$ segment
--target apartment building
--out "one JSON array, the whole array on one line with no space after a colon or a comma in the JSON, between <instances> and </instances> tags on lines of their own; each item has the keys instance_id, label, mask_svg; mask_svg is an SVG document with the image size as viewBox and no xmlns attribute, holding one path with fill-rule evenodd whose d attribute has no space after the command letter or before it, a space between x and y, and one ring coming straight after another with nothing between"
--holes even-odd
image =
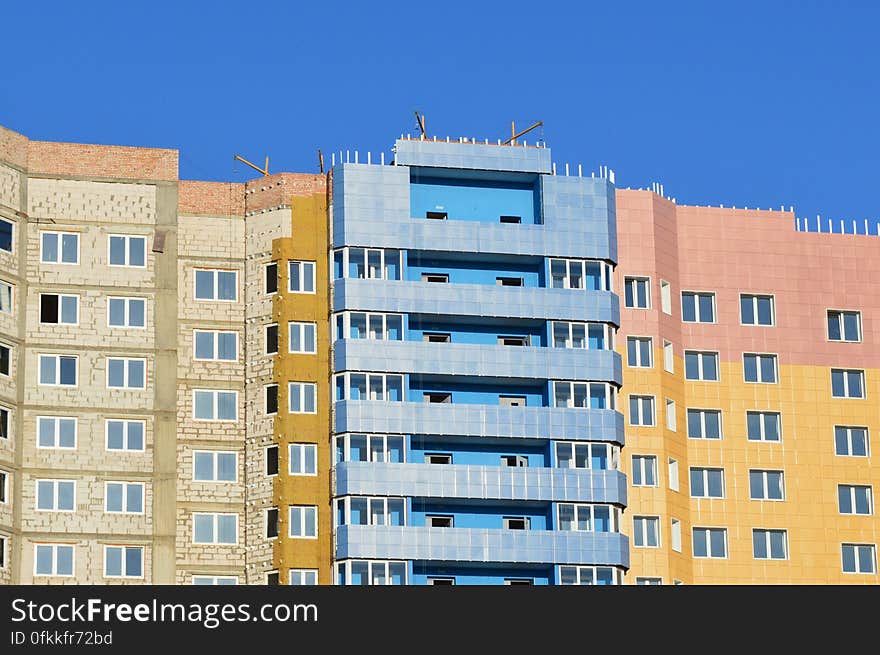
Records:
<instances>
[{"instance_id":1,"label":"apartment building","mask_svg":"<svg viewBox=\"0 0 880 655\"><path fill-rule=\"evenodd\" d=\"M607 175L558 174L547 147L400 138L387 162L338 161L326 175L280 173L242 184L180 180L175 150L38 142L0 127L0 584L689 584L802 583L877 584L878 525L872 492L880 476L870 444L880 421L873 394L879 394L875 236L804 232L791 213L683 206L654 192L616 189Z\"/></svg>"}]
</instances>

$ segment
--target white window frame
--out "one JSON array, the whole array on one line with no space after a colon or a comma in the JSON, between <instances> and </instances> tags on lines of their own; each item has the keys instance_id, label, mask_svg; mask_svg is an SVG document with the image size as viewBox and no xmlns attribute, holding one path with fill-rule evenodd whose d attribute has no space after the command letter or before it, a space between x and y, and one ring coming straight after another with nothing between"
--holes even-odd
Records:
<instances>
[{"instance_id":1,"label":"white window frame","mask_svg":"<svg viewBox=\"0 0 880 655\"><path fill-rule=\"evenodd\" d=\"M826 310L826 341L833 343L858 343L862 342L864 337L862 326L862 312L858 310L832 309L830 308ZM858 338L854 340L845 338L844 319L844 314L855 314L857 317L857 326ZM837 314L836 318L838 323L841 336L841 339L832 339L828 328L828 324L831 318L830 314Z\"/></svg>"},{"instance_id":2,"label":"white window frame","mask_svg":"<svg viewBox=\"0 0 880 655\"><path fill-rule=\"evenodd\" d=\"M673 551L681 553L682 551L682 538L681 521L674 517L670 517L670 546Z\"/></svg>"},{"instance_id":3,"label":"white window frame","mask_svg":"<svg viewBox=\"0 0 880 655\"><path fill-rule=\"evenodd\" d=\"M841 570L844 575L877 575L877 551L876 544L847 542L841 543ZM870 547L872 560L871 565L872 570L868 572L859 571L860 567L860 560L859 549L863 547ZM846 571L844 568L843 552L846 547L853 547L855 571Z\"/></svg>"},{"instance_id":4,"label":"white window frame","mask_svg":"<svg viewBox=\"0 0 880 655\"><path fill-rule=\"evenodd\" d=\"M38 385L43 386L69 388L78 388L79 368L79 355L48 353L38 353L37 371ZM76 380L74 384L64 384L60 383L61 370L60 361L62 357L70 358L74 360L75 372L75 378ZM40 381L40 377L42 368L42 359L45 357L50 357L55 359L56 382L49 383Z\"/></svg>"},{"instance_id":5,"label":"white window frame","mask_svg":"<svg viewBox=\"0 0 880 655\"><path fill-rule=\"evenodd\" d=\"M107 263L108 267L117 268L133 268L146 269L148 253L147 246L147 238L145 235L131 234L108 234L107 243ZM119 238L123 239L125 246L124 250L125 256L125 263L121 264L115 264L111 263L111 243L114 238ZM143 255L144 265L130 264L130 251L131 241L135 239L139 239L143 241Z\"/></svg>"},{"instance_id":6,"label":"white window frame","mask_svg":"<svg viewBox=\"0 0 880 655\"><path fill-rule=\"evenodd\" d=\"M145 452L146 446L146 421L141 419L115 418L105 418L105 450L111 452ZM123 442L124 446L122 449L110 448L109 441L109 428L111 422L121 422L123 425ZM130 441L129 436L129 426L135 423L142 425L142 448L129 448Z\"/></svg>"},{"instance_id":7,"label":"white window frame","mask_svg":"<svg viewBox=\"0 0 880 655\"><path fill-rule=\"evenodd\" d=\"M73 231L45 230L39 231L40 253L40 264L64 265L69 266L79 265L81 256L81 233ZM58 261L51 261L44 259L44 251L43 236L47 234L54 234L57 236L58 250ZM62 246L63 240L63 235L72 235L76 237L76 262L63 262L63 250Z\"/></svg>"},{"instance_id":8,"label":"white window frame","mask_svg":"<svg viewBox=\"0 0 880 655\"><path fill-rule=\"evenodd\" d=\"M391 526L391 512L389 506L392 501L401 508L401 526L409 526L409 518L406 505L406 499L399 496L372 496L356 495L340 497L336 499L333 505L334 509L335 520L339 521L339 515L342 515L343 525L352 525L352 512L351 508L352 500L364 502L366 523L357 524L355 525ZM453 520L453 514L426 514L425 519L425 526L430 527L431 517Z\"/></svg>"},{"instance_id":9,"label":"white window frame","mask_svg":"<svg viewBox=\"0 0 880 655\"><path fill-rule=\"evenodd\" d=\"M0 504L7 505L10 503L9 492L9 481L12 474L11 472L5 469L0 469Z\"/></svg>"},{"instance_id":10,"label":"white window frame","mask_svg":"<svg viewBox=\"0 0 880 655\"><path fill-rule=\"evenodd\" d=\"M875 513L874 508L873 485L869 484L847 484L843 483L837 485L838 489L838 513L843 516L873 516ZM856 512L856 491L862 489L867 489L868 513ZM839 498L841 488L849 489L850 504L853 511L849 512L842 511Z\"/></svg>"},{"instance_id":11,"label":"white window frame","mask_svg":"<svg viewBox=\"0 0 880 655\"><path fill-rule=\"evenodd\" d=\"M627 349L627 366L633 368L653 368L654 364L653 345L653 338L649 336L643 336L629 335L626 337ZM642 362L641 347L643 341L648 341L648 363ZM635 363L630 362L629 355L629 345L631 340L635 342L636 346L635 353Z\"/></svg>"},{"instance_id":12,"label":"white window frame","mask_svg":"<svg viewBox=\"0 0 880 655\"><path fill-rule=\"evenodd\" d=\"M789 557L788 530L783 528L752 528L752 549L753 559L759 561L787 561ZM771 546L771 533L780 531L783 535L783 557L773 557ZM756 556L754 550L755 538L762 533L765 547L766 557L760 557Z\"/></svg>"},{"instance_id":13,"label":"white window frame","mask_svg":"<svg viewBox=\"0 0 880 655\"><path fill-rule=\"evenodd\" d=\"M278 444L269 444L263 448L264 457L263 458L263 466L262 468L264 477L268 477L273 478L279 475L281 470L280 461L280 449ZM274 450L276 454L276 462L278 470L274 473L268 473L269 465L269 452Z\"/></svg>"},{"instance_id":14,"label":"white window frame","mask_svg":"<svg viewBox=\"0 0 880 655\"><path fill-rule=\"evenodd\" d=\"M619 462L620 450L618 445L607 442L563 441L555 441L555 446L553 449L553 466L556 468L567 468L585 470L619 470ZM592 465L593 453L594 448L605 450L605 458L608 463L607 469L593 469ZM577 462L576 449L579 447L586 448L587 452L586 459L587 467L577 467ZM568 459L570 466L561 466L559 458L559 453L560 447L567 447L569 451L570 455Z\"/></svg>"},{"instance_id":15,"label":"white window frame","mask_svg":"<svg viewBox=\"0 0 880 655\"><path fill-rule=\"evenodd\" d=\"M38 314L42 313L42 300L43 296L55 296L58 300L58 321L54 322L43 322L41 316L39 321L40 325L79 326L80 322L80 296L77 294L44 292L40 292L38 299ZM74 322L67 322L62 320L62 298L74 298L76 306L76 317Z\"/></svg>"},{"instance_id":16,"label":"white window frame","mask_svg":"<svg viewBox=\"0 0 880 655\"><path fill-rule=\"evenodd\" d=\"M358 246L347 246L333 251L332 259L334 268L334 279L369 279L402 280L404 275L403 258L403 250L392 248L374 248ZM364 278L350 276L351 250L364 250ZM380 272L378 276L370 275L371 271L369 262L370 252L380 251ZM397 263L397 278L388 277L388 269L391 257L395 256L388 253L396 253ZM336 255L341 252L342 256L342 274L341 278L335 278Z\"/></svg>"},{"instance_id":17,"label":"white window frame","mask_svg":"<svg viewBox=\"0 0 880 655\"><path fill-rule=\"evenodd\" d=\"M774 353L756 352L744 352L742 356L743 374L743 381L747 384L780 384L780 371L779 367L778 354ZM761 357L771 357L773 361L774 375L774 379L772 382L763 380L763 369L761 365ZM756 366L757 380L750 381L746 379L746 372L745 361L747 356L752 356L756 357Z\"/></svg>"},{"instance_id":18,"label":"white window frame","mask_svg":"<svg viewBox=\"0 0 880 655\"><path fill-rule=\"evenodd\" d=\"M239 362L239 333L235 330L215 330L198 328L193 330L193 361ZM219 336L222 334L231 334L235 335L235 355L233 359L219 358ZM208 334L212 334L213 352L213 356L209 358L199 357L196 345L198 333Z\"/></svg>"},{"instance_id":19,"label":"white window frame","mask_svg":"<svg viewBox=\"0 0 880 655\"><path fill-rule=\"evenodd\" d=\"M235 484L239 482L238 459L238 452L229 450L214 450L194 449L192 452L192 479L194 482L210 484ZM235 477L231 480L222 480L217 478L217 474L219 469L218 462L220 455L232 455L234 462L234 467ZM196 477L196 460L199 455L207 455L212 457L212 463L213 479L201 479Z\"/></svg>"},{"instance_id":20,"label":"white window frame","mask_svg":"<svg viewBox=\"0 0 880 655\"><path fill-rule=\"evenodd\" d=\"M195 267L193 270L193 298L195 302L214 302L235 303L239 301L240 292L239 289L239 271L236 269ZM197 296L197 275L199 271L212 273L214 278L214 285L213 283L214 294L214 298L201 298ZM222 299L218 297L219 289L218 278L219 280L219 273L230 273L234 274L235 282L234 286L235 290L235 297L231 299Z\"/></svg>"},{"instance_id":21,"label":"white window frame","mask_svg":"<svg viewBox=\"0 0 880 655\"><path fill-rule=\"evenodd\" d=\"M572 569L575 574L575 581L572 585L585 586L589 585L592 586L597 584L598 574L598 569L607 569L611 571L613 580L612 585L623 585L623 574L619 568L611 566L596 566L574 565L561 565L556 568L556 577L560 585L567 584L562 582L563 576L563 569Z\"/></svg>"},{"instance_id":22,"label":"white window frame","mask_svg":"<svg viewBox=\"0 0 880 655\"><path fill-rule=\"evenodd\" d=\"M103 546L103 577L106 579L144 579L145 575L145 567L144 546L138 545L114 545L108 544ZM112 575L108 573L107 568L108 561L107 556L109 549L119 549L122 551L121 566L121 571L120 575ZM129 575L127 571L127 550L136 549L140 551L140 575Z\"/></svg>"},{"instance_id":23,"label":"white window frame","mask_svg":"<svg viewBox=\"0 0 880 655\"><path fill-rule=\"evenodd\" d=\"M336 436L335 440L336 450L334 457L338 457L338 451L340 443L342 444L342 462L353 461L376 461L386 463L390 463L389 455L390 451L388 443L389 439L396 439L400 444L400 463L406 463L406 453L405 440L402 435L393 435L366 433L344 433ZM351 460L351 436L361 436L365 437L367 460ZM377 442L381 443L381 459L374 459L374 454L377 454L372 445Z\"/></svg>"},{"instance_id":24,"label":"white window frame","mask_svg":"<svg viewBox=\"0 0 880 655\"><path fill-rule=\"evenodd\" d=\"M684 355L685 381L715 382L720 382L721 369L720 368L720 355L719 351L714 351L690 350L684 350ZM691 378L687 377L687 355L697 355L698 378ZM714 379L705 378L704 361L708 357L715 359L715 370L717 377Z\"/></svg>"},{"instance_id":25,"label":"white window frame","mask_svg":"<svg viewBox=\"0 0 880 655\"><path fill-rule=\"evenodd\" d=\"M739 293L740 303L740 325L752 327L773 327L776 325L775 304L775 295L766 293ZM768 297L770 301L771 322L768 324L760 323L758 315L758 303L759 299L767 299ZM751 298L752 310L755 321L754 323L748 323L744 322L742 314L742 300Z\"/></svg>"},{"instance_id":26,"label":"white window frame","mask_svg":"<svg viewBox=\"0 0 880 655\"><path fill-rule=\"evenodd\" d=\"M318 539L318 511L316 505L288 505L288 523L289 527L288 534L289 538L304 539ZM311 513L314 517L314 534L305 534L308 526L307 516ZM301 534L294 534L294 526L293 515L296 510L299 514L299 530Z\"/></svg>"},{"instance_id":27,"label":"white window frame","mask_svg":"<svg viewBox=\"0 0 880 655\"><path fill-rule=\"evenodd\" d=\"M676 404L673 399L666 398L665 403L666 429L675 432L677 427Z\"/></svg>"},{"instance_id":28,"label":"white window frame","mask_svg":"<svg viewBox=\"0 0 880 655\"><path fill-rule=\"evenodd\" d=\"M78 418L73 416L40 415L36 417L36 444L38 450L67 450L69 451L76 450L78 443ZM60 430L61 420L72 420L74 428L74 442L73 446L60 446ZM40 442L41 423L45 420L52 421L54 425L53 433L53 445L49 446L43 446Z\"/></svg>"},{"instance_id":29,"label":"white window frame","mask_svg":"<svg viewBox=\"0 0 880 655\"><path fill-rule=\"evenodd\" d=\"M549 259L548 268L550 283L550 288L556 288L582 290L587 290L586 279L587 279L586 270L588 264L593 264L598 263L600 267L600 287L599 291L610 291L612 280L612 266L603 260L589 259L565 258L554 257ZM565 270L565 274L562 279L563 283L563 287L557 287L553 286L553 262L564 262ZM573 269L579 267L582 286L571 286L572 274Z\"/></svg>"},{"instance_id":30,"label":"white window frame","mask_svg":"<svg viewBox=\"0 0 880 655\"><path fill-rule=\"evenodd\" d=\"M39 478L35 480L34 490L35 488L35 511L40 512L69 513L73 513L76 511L77 499L77 481L68 479L59 479ZM61 483L68 483L73 485L73 507L70 509L58 509L59 497L59 491ZM53 507L48 509L39 508L39 488L41 482L53 484Z\"/></svg>"},{"instance_id":31,"label":"white window frame","mask_svg":"<svg viewBox=\"0 0 880 655\"><path fill-rule=\"evenodd\" d=\"M402 314L393 312L344 311L335 314L333 320L333 329L335 330L333 340L342 339L355 339L385 341L401 341L405 340L404 318ZM351 327L352 317L355 313L365 316L366 333L365 337L355 337L351 336ZM399 318L399 339L393 339L388 338L389 332L389 328L388 324L391 317ZM370 327L371 320L376 317L381 317L382 323L382 339L377 338ZM337 336L341 325L342 331L342 337Z\"/></svg>"},{"instance_id":32,"label":"white window frame","mask_svg":"<svg viewBox=\"0 0 880 655\"><path fill-rule=\"evenodd\" d=\"M660 280L661 300L661 311L668 315L672 315L672 303L671 284L667 281L662 279Z\"/></svg>"},{"instance_id":33,"label":"white window frame","mask_svg":"<svg viewBox=\"0 0 880 655\"><path fill-rule=\"evenodd\" d=\"M748 442L763 443L781 443L783 439L782 426L782 417L780 411L772 410L746 410L746 438ZM757 414L760 418L759 423L760 427L759 439L753 439L749 433L748 428L748 418L750 414ZM766 427L764 418L769 415L776 417L778 439L767 439Z\"/></svg>"},{"instance_id":34,"label":"white window frame","mask_svg":"<svg viewBox=\"0 0 880 655\"><path fill-rule=\"evenodd\" d=\"M218 581L232 581L231 586L238 586L238 576L231 576L194 574L191 578L191 586L197 586L196 579L207 580L211 580L210 584L205 586L219 586L222 584Z\"/></svg>"},{"instance_id":35,"label":"white window frame","mask_svg":"<svg viewBox=\"0 0 880 655\"><path fill-rule=\"evenodd\" d=\"M692 527L692 530L692 556L696 559L729 559L729 537L727 527L705 526ZM723 556L713 555L711 546L712 542L710 536L712 530L718 530L722 531L724 538L724 552ZM706 532L706 544L707 554L704 556L696 554L694 550L696 541L693 537L697 530Z\"/></svg>"},{"instance_id":36,"label":"white window frame","mask_svg":"<svg viewBox=\"0 0 880 655\"><path fill-rule=\"evenodd\" d=\"M679 463L677 459L669 457L668 460L668 483L669 489L678 492L680 489L680 482Z\"/></svg>"},{"instance_id":37,"label":"white window frame","mask_svg":"<svg viewBox=\"0 0 880 655\"><path fill-rule=\"evenodd\" d=\"M104 513L108 514L123 515L141 515L145 514L146 508L146 484L143 482L114 480L104 482ZM122 510L111 510L108 508L109 496L109 489L110 485L121 485L122 491ZM131 511L127 510L129 490L131 486L139 486L141 489L141 509L138 511Z\"/></svg>"},{"instance_id":38,"label":"white window frame","mask_svg":"<svg viewBox=\"0 0 880 655\"><path fill-rule=\"evenodd\" d=\"M690 466L688 475L689 494L691 498L704 499L709 500L726 498L726 477L724 468L716 466ZM721 496L714 496L709 494L710 485L709 484L709 472L720 472L721 476ZM693 472L699 472L701 476L704 493L703 495L695 495L692 480Z\"/></svg>"},{"instance_id":39,"label":"white window frame","mask_svg":"<svg viewBox=\"0 0 880 655\"><path fill-rule=\"evenodd\" d=\"M670 373L674 373L674 347L672 342L664 339L663 344L664 370Z\"/></svg>"},{"instance_id":40,"label":"white window frame","mask_svg":"<svg viewBox=\"0 0 880 655\"><path fill-rule=\"evenodd\" d=\"M138 296L109 296L107 299L107 327L111 329L130 329L145 330L147 321L147 298ZM111 313L110 306L113 301L123 301L124 305L124 325L115 325L111 323ZM131 325L131 307L132 301L138 301L142 302L144 307L143 311L144 325Z\"/></svg>"},{"instance_id":41,"label":"white window frame","mask_svg":"<svg viewBox=\"0 0 880 655\"><path fill-rule=\"evenodd\" d=\"M291 476L301 476L312 477L317 476L317 460L318 452L316 443L290 443L288 447L288 474ZM313 454L312 458L315 466L315 470L311 472L305 471L295 471L293 468L293 458L292 454L295 448L300 451L299 458L303 464L307 461L305 456L306 450L312 450Z\"/></svg>"},{"instance_id":42,"label":"white window frame","mask_svg":"<svg viewBox=\"0 0 880 655\"><path fill-rule=\"evenodd\" d=\"M318 569L292 568L288 570L288 585L293 586L313 586L318 585ZM313 582L308 581L311 577L315 578ZM298 576L298 581L294 581L294 576Z\"/></svg>"},{"instance_id":43,"label":"white window frame","mask_svg":"<svg viewBox=\"0 0 880 655\"><path fill-rule=\"evenodd\" d=\"M141 357L114 357L108 356L106 359L106 388L118 390L144 390L147 388L148 374L148 363L147 358ZM123 386L111 386L110 381L110 365L111 361L120 361L124 362ZM143 367L144 373L142 386L130 386L130 366L132 362L139 362L143 362Z\"/></svg>"},{"instance_id":44,"label":"white window frame","mask_svg":"<svg viewBox=\"0 0 880 655\"><path fill-rule=\"evenodd\" d=\"M632 479L631 484L635 487L655 487L659 486L659 472L657 464L657 455L632 454L631 459L631 469ZM647 470L647 463L653 462L653 466L654 484L647 484L643 481L647 478L646 472ZM639 468L639 477L643 482L635 483L635 471L637 459Z\"/></svg>"},{"instance_id":45,"label":"white window frame","mask_svg":"<svg viewBox=\"0 0 880 655\"><path fill-rule=\"evenodd\" d=\"M554 380L552 390L554 407L564 407L582 409L595 409L590 406L593 385L602 385L604 393L605 407L599 409L612 410L616 410L617 387L609 382L597 381L593 380L585 381ZM584 398L587 404L583 407L575 405L575 388L578 386L586 387ZM568 394L565 405L557 405L557 388L561 387L564 391L567 384L568 388Z\"/></svg>"},{"instance_id":46,"label":"white window frame","mask_svg":"<svg viewBox=\"0 0 880 655\"><path fill-rule=\"evenodd\" d=\"M624 308L631 309L650 310L652 307L652 299L651 278L646 276L633 275L624 277ZM643 307L638 305L638 296L636 292L640 282L644 282L646 291L646 306ZM625 302L626 292L626 286L633 282L633 293L632 293L634 304L632 307L626 306Z\"/></svg>"},{"instance_id":47,"label":"white window frame","mask_svg":"<svg viewBox=\"0 0 880 655\"><path fill-rule=\"evenodd\" d=\"M550 330L550 335L551 347L556 348L597 350L614 350L615 330L610 324L596 321L585 322L579 321L551 321ZM603 340L605 348L594 349L590 347L590 328L594 326L601 326L603 331ZM563 344L559 345L556 336L556 325L565 325L567 329L567 335ZM576 326L582 326L584 330L583 346L576 346L573 333Z\"/></svg>"},{"instance_id":48,"label":"white window frame","mask_svg":"<svg viewBox=\"0 0 880 655\"><path fill-rule=\"evenodd\" d=\"M14 315L16 295L16 288L15 284L0 279L0 291L4 288L8 288L9 303L9 307L8 311L2 308L2 304L0 304L0 313L5 313L10 315ZM0 293L0 303L2 303L2 293Z\"/></svg>"},{"instance_id":49,"label":"white window frame","mask_svg":"<svg viewBox=\"0 0 880 655\"><path fill-rule=\"evenodd\" d=\"M17 245L16 240L16 230L17 226L15 222L11 220L6 218L0 217L0 222L7 223L10 227L10 249L7 249L0 247L0 250L10 253L14 252Z\"/></svg>"},{"instance_id":50,"label":"white window frame","mask_svg":"<svg viewBox=\"0 0 880 655\"><path fill-rule=\"evenodd\" d=\"M293 414L317 414L318 409L317 384L313 382L288 381L288 413ZM311 389L313 410L309 411L304 411L306 396L306 389ZM295 388L299 401L300 409L295 411L292 404Z\"/></svg>"},{"instance_id":51,"label":"white window frame","mask_svg":"<svg viewBox=\"0 0 880 655\"><path fill-rule=\"evenodd\" d=\"M836 456L847 457L867 458L871 456L870 437L870 431L869 426L833 425L834 435L834 452ZM857 455L853 454L853 430L859 430L864 431L865 437L865 455ZM847 443L847 453L841 453L837 452L837 442L836 438L838 429L842 429L846 431Z\"/></svg>"},{"instance_id":52,"label":"white window frame","mask_svg":"<svg viewBox=\"0 0 880 655\"><path fill-rule=\"evenodd\" d=\"M615 533L620 531L620 517L618 508L613 505L606 503L580 503L565 502L561 503L556 503L556 526L559 531L568 532L594 532ZM609 511L609 529L606 531L599 531L595 529L596 522L595 511L597 507L607 507ZM571 507L573 511L572 527L567 529L562 528L561 511L563 506ZM583 530L578 527L580 512L586 512L589 516L589 530Z\"/></svg>"},{"instance_id":53,"label":"white window frame","mask_svg":"<svg viewBox=\"0 0 880 655\"><path fill-rule=\"evenodd\" d=\"M316 262L308 260L287 260L288 272L288 293L307 294L315 294L317 285L316 272ZM311 290L293 289L292 284L293 276L289 273L295 264L299 269L299 279L302 283L305 279L304 270L310 265L312 269L312 281L313 287Z\"/></svg>"},{"instance_id":54,"label":"white window frame","mask_svg":"<svg viewBox=\"0 0 880 655\"><path fill-rule=\"evenodd\" d=\"M341 377L344 381L344 400L351 400L351 375L364 375L366 381L367 397L358 400L365 400L385 402L401 402L406 401L406 376L403 374L355 371L348 371L350 372L341 373L334 375L333 384L333 394L334 402L336 402L336 393L338 381ZM388 399L389 393L389 388L388 381L389 377L400 378L400 383L401 399L393 401ZM382 379L382 398L373 398L371 380L378 377Z\"/></svg>"},{"instance_id":55,"label":"white window frame","mask_svg":"<svg viewBox=\"0 0 880 655\"><path fill-rule=\"evenodd\" d=\"M64 543L34 543L33 559L34 563L33 570L35 577L74 577L76 573L76 548L74 544ZM38 564L38 549L41 547L50 547L52 550L52 571L49 573L40 573L37 568ZM71 548L71 572L67 574L58 573L58 551L62 548Z\"/></svg>"},{"instance_id":56,"label":"white window frame","mask_svg":"<svg viewBox=\"0 0 880 655\"><path fill-rule=\"evenodd\" d=\"M304 322L288 321L288 352L294 354L316 354L317 350L317 322ZM293 333L296 329L299 333L299 340L301 344L305 343L306 326L311 326L313 330L313 341L311 344L311 349L297 350L293 350Z\"/></svg>"},{"instance_id":57,"label":"white window frame","mask_svg":"<svg viewBox=\"0 0 880 655\"><path fill-rule=\"evenodd\" d=\"M831 368L831 395L832 399L848 399L863 400L867 398L866 377L864 369ZM849 382L849 373L854 373L856 372L860 373L862 396L856 396L850 395ZM833 390L833 376L835 371L843 372L844 396L835 396Z\"/></svg>"},{"instance_id":58,"label":"white window frame","mask_svg":"<svg viewBox=\"0 0 880 655\"><path fill-rule=\"evenodd\" d=\"M278 323L272 323L264 324L263 328L263 355L269 357L278 355L280 351L280 332ZM275 328L276 339L275 350L269 350L269 331L273 328Z\"/></svg>"},{"instance_id":59,"label":"white window frame","mask_svg":"<svg viewBox=\"0 0 880 655\"><path fill-rule=\"evenodd\" d=\"M215 422L237 422L239 419L239 393L237 390L225 389L192 389L192 404L193 410L192 415L194 421ZM213 408L212 415L216 418L200 418L196 416L196 393L212 393L213 401ZM229 393L234 394L235 402L235 418L217 418L219 406L219 393Z\"/></svg>"},{"instance_id":60,"label":"white window frame","mask_svg":"<svg viewBox=\"0 0 880 655\"><path fill-rule=\"evenodd\" d=\"M686 407L686 418L688 438L692 440L719 441L724 440L724 428L723 411L716 408L702 408ZM718 418L718 438L707 437L707 414L717 414ZM699 413L700 436L691 436L690 428L691 424L690 418L692 412Z\"/></svg>"},{"instance_id":61,"label":"white window frame","mask_svg":"<svg viewBox=\"0 0 880 655\"><path fill-rule=\"evenodd\" d=\"M233 546L237 546L239 542L239 537L240 523L238 513L230 512L192 512L192 542L194 545ZM202 542L196 541L196 532L195 525L197 516L212 516L212 532L213 540L209 542ZM218 542L219 528L219 518L222 516L231 516L235 517L235 542Z\"/></svg>"},{"instance_id":62,"label":"white window frame","mask_svg":"<svg viewBox=\"0 0 880 655\"><path fill-rule=\"evenodd\" d=\"M750 500L773 502L782 502L786 500L786 486L784 470L778 469L748 469L749 479ZM769 474L776 474L778 473L780 477L782 498L769 498ZM762 481L761 485L762 497L753 497L751 494L751 479L752 473L762 473Z\"/></svg>"},{"instance_id":63,"label":"white window frame","mask_svg":"<svg viewBox=\"0 0 880 655\"><path fill-rule=\"evenodd\" d=\"M656 416L657 412L656 403L656 398L654 395L640 394L631 394L628 396L627 421L632 427L656 427ZM638 411L638 423L632 423L632 399L640 399L637 403ZM645 422L643 403L644 399L650 399L651 410L650 411L649 422Z\"/></svg>"},{"instance_id":64,"label":"white window frame","mask_svg":"<svg viewBox=\"0 0 880 655\"><path fill-rule=\"evenodd\" d=\"M655 515L637 515L633 517L633 528L632 543L634 548L659 549L662 547L660 523L660 517ZM653 525L655 529L655 545L648 545L648 539L649 533L648 526ZM641 530L638 529L638 525L642 526ZM642 543L638 544L639 537Z\"/></svg>"},{"instance_id":65,"label":"white window frame","mask_svg":"<svg viewBox=\"0 0 880 655\"><path fill-rule=\"evenodd\" d=\"M693 323L716 324L718 320L717 311L717 304L716 293L711 291L686 290L682 290L681 295L682 318L681 319L683 323ZM710 296L712 301L712 320L702 320L699 300L701 296ZM691 321L684 318L684 299L685 295L694 295L694 313L695 319Z\"/></svg>"}]
</instances>

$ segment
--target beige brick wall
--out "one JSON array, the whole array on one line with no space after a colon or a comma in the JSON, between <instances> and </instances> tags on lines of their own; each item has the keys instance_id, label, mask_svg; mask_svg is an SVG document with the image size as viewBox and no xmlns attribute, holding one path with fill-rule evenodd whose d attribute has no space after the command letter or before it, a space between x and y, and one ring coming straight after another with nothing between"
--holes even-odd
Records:
<instances>
[{"instance_id":1,"label":"beige brick wall","mask_svg":"<svg viewBox=\"0 0 880 655\"><path fill-rule=\"evenodd\" d=\"M27 536L23 538L21 571L22 575L21 584L54 585L101 584L129 585L149 584L152 578L151 551L150 542L143 539L72 538L59 535L57 539L45 539L34 536ZM34 576L34 545L39 543L61 543L74 545L74 577ZM143 579L117 579L104 577L104 545L119 545L142 546L144 550Z\"/></svg>"},{"instance_id":2,"label":"beige brick wall","mask_svg":"<svg viewBox=\"0 0 880 655\"><path fill-rule=\"evenodd\" d=\"M20 188L21 180L19 171L10 167L0 164L0 205L4 205L15 210L19 210L20 196Z\"/></svg>"},{"instance_id":3,"label":"beige brick wall","mask_svg":"<svg viewBox=\"0 0 880 655\"><path fill-rule=\"evenodd\" d=\"M68 221L108 222L133 225L154 225L156 215L156 189L154 185L88 181L30 178L28 182L28 193L27 212L32 220L50 219Z\"/></svg>"}]
</instances>

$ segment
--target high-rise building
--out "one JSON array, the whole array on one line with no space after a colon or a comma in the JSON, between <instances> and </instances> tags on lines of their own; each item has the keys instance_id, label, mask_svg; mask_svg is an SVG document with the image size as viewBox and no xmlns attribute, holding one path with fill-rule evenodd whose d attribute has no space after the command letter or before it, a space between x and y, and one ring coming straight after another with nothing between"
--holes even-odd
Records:
<instances>
[{"instance_id":1,"label":"high-rise building","mask_svg":"<svg viewBox=\"0 0 880 655\"><path fill-rule=\"evenodd\" d=\"M616 189L608 175L558 174L547 147L400 138L388 160L339 159L329 175L280 173L242 184L179 180L175 150L38 142L0 127L0 583L355 584L523 584L878 583L872 437L880 428L874 394L880 394L878 317L876 235L816 233L788 212L681 206L653 191Z\"/></svg>"}]
</instances>

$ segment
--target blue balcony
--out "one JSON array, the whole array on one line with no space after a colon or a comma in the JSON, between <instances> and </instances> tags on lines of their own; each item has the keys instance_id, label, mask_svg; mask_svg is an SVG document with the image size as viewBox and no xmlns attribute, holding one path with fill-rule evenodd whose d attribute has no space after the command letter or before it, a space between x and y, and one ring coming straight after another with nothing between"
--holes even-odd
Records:
<instances>
[{"instance_id":1,"label":"blue balcony","mask_svg":"<svg viewBox=\"0 0 880 655\"><path fill-rule=\"evenodd\" d=\"M622 384L622 364L620 355L614 351L468 344L362 340L339 340L334 343L334 371L404 372L414 374L445 375L495 378L550 379L611 381Z\"/></svg>"},{"instance_id":2,"label":"blue balcony","mask_svg":"<svg viewBox=\"0 0 880 655\"><path fill-rule=\"evenodd\" d=\"M455 562L538 564L606 565L629 567L629 553L628 538L621 533L600 533L488 529L345 525L336 527L335 542L335 559L352 558Z\"/></svg>"},{"instance_id":3,"label":"blue balcony","mask_svg":"<svg viewBox=\"0 0 880 655\"><path fill-rule=\"evenodd\" d=\"M624 445L624 416L615 410L603 409L536 407L508 407L491 405L345 400L334 403L334 432L361 432L385 434L411 434L534 439L583 440L613 442Z\"/></svg>"},{"instance_id":4,"label":"blue balcony","mask_svg":"<svg viewBox=\"0 0 880 655\"><path fill-rule=\"evenodd\" d=\"M354 310L438 315L606 322L619 326L619 298L612 292L541 288L507 287L502 286L398 281L371 279L338 279L333 282L332 311Z\"/></svg>"},{"instance_id":5,"label":"blue balcony","mask_svg":"<svg viewBox=\"0 0 880 655\"><path fill-rule=\"evenodd\" d=\"M426 498L608 503L626 505L626 476L620 472L607 470L461 465L439 465L408 463L342 462L335 466L335 495L366 495Z\"/></svg>"}]
</instances>

